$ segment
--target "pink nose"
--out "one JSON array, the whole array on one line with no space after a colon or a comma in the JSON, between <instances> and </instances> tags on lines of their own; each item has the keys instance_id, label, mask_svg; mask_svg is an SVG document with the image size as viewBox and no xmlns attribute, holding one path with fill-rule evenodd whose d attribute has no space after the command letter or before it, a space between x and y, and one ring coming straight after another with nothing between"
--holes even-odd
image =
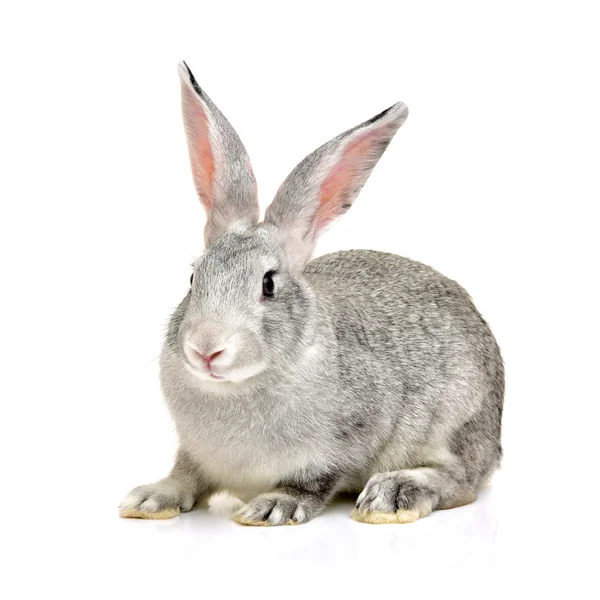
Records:
<instances>
[{"instance_id":1,"label":"pink nose","mask_svg":"<svg viewBox=\"0 0 600 600\"><path fill-rule=\"evenodd\" d=\"M221 350L209 355L206 355L196 351L197 356L207 364L207 366L210 366L210 362L220 355L221 353L222 355L223 350Z\"/></svg>"}]
</instances>

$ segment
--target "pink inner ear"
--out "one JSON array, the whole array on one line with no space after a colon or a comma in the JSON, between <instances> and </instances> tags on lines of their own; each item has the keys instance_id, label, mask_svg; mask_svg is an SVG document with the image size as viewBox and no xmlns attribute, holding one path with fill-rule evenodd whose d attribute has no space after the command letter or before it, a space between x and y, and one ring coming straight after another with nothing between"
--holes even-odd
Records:
<instances>
[{"instance_id":1,"label":"pink inner ear","mask_svg":"<svg viewBox=\"0 0 600 600\"><path fill-rule=\"evenodd\" d=\"M367 168L371 149L378 140L377 130L372 130L364 133L347 144L340 158L322 182L320 192L319 205L315 217L315 225L318 230L322 229L333 220L345 212L349 207L353 199L353 193L357 186L361 183L363 172Z\"/></svg>"},{"instance_id":2,"label":"pink inner ear","mask_svg":"<svg viewBox=\"0 0 600 600\"><path fill-rule=\"evenodd\" d=\"M210 143L208 118L201 101L196 94L187 85L183 83L183 112L194 183L196 190L205 209L210 210L212 203L212 187L215 169L214 157Z\"/></svg>"}]
</instances>

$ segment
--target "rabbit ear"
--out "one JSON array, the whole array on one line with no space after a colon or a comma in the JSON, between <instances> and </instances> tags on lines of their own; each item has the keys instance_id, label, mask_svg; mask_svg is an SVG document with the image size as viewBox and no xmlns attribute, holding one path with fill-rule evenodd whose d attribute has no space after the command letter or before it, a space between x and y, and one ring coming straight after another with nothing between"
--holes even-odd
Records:
<instances>
[{"instance_id":1,"label":"rabbit ear","mask_svg":"<svg viewBox=\"0 0 600 600\"><path fill-rule=\"evenodd\" d=\"M283 183L265 214L265 222L276 226L284 236L289 247L292 259L301 269L310 257L318 234L330 223L350 207L395 133L408 117L407 106L400 102L367 121L345 132L328 142L306 157L290 174Z\"/></svg>"},{"instance_id":2,"label":"rabbit ear","mask_svg":"<svg viewBox=\"0 0 600 600\"><path fill-rule=\"evenodd\" d=\"M178 65L181 82L182 110L194 183L199 198L207 213L207 221L204 232L205 242L207 246L224 232L231 223L242 220L246 226L255 225L258 220L259 210L256 183L247 153L241 141L231 125L198 84L187 64L183 62Z\"/></svg>"}]
</instances>

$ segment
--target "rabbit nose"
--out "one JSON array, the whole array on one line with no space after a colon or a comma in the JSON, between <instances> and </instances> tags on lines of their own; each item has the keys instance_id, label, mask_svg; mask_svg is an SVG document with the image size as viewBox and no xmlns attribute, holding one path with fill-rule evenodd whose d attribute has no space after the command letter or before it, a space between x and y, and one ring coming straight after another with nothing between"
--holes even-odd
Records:
<instances>
[{"instance_id":1,"label":"rabbit nose","mask_svg":"<svg viewBox=\"0 0 600 600\"><path fill-rule=\"evenodd\" d=\"M210 366L210 362L223 353L224 350L220 350L211 354L204 354L196 350L195 351L196 355L209 366Z\"/></svg>"},{"instance_id":2,"label":"rabbit nose","mask_svg":"<svg viewBox=\"0 0 600 600\"><path fill-rule=\"evenodd\" d=\"M227 348L221 344L215 345L204 343L197 344L192 341L187 341L184 346L184 353L190 363L196 366L204 366L210 370L212 367L211 361L213 361L226 352ZM221 349L216 351L212 351L216 346L217 348L221 345Z\"/></svg>"}]
</instances>

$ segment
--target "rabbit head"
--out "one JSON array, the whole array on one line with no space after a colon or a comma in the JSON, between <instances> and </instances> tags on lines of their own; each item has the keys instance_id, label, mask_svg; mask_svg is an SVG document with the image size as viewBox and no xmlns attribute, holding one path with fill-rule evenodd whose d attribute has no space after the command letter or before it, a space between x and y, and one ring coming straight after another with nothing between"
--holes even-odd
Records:
<instances>
[{"instance_id":1,"label":"rabbit head","mask_svg":"<svg viewBox=\"0 0 600 600\"><path fill-rule=\"evenodd\" d=\"M210 385L239 384L275 365L283 367L298 359L309 346L314 335L318 312L317 296L302 276L320 232L349 208L397 130L407 118L408 110L404 104L398 103L369 120L339 135L305 158L284 181L260 224L256 182L246 150L231 125L197 83L186 64L180 64L183 116L195 188L207 215L204 233L205 249L195 262L190 291L174 315L168 335L169 348L179 354L187 369L202 381Z\"/></svg>"}]
</instances>

